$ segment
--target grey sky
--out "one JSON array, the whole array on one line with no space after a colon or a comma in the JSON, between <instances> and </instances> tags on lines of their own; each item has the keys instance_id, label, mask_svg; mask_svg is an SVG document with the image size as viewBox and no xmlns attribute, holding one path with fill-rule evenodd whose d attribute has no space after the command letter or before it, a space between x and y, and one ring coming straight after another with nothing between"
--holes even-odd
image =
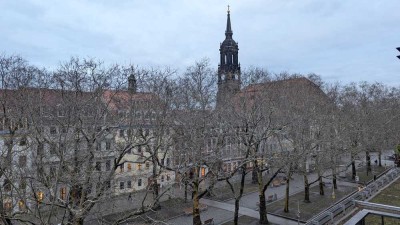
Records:
<instances>
[{"instance_id":1,"label":"grey sky","mask_svg":"<svg viewBox=\"0 0 400 225\"><path fill-rule=\"evenodd\" d=\"M177 0L28 0L0 0L0 53L21 55L35 65L53 67L72 56L93 57L103 60L108 63L135 64L142 66L168 65L183 70L187 66L204 57L210 58L213 67L217 67L219 56L219 43L223 41L226 22L226 5L231 4L231 13L233 37L239 44L239 58L242 68L257 66L266 68L273 72L283 71L320 74L325 81L333 82L338 81L345 83L366 80L372 82L376 81L394 85L400 85L400 61L395 56L399 54L394 47L400 47L400 0L371 1L363 0Z\"/></svg>"}]
</instances>

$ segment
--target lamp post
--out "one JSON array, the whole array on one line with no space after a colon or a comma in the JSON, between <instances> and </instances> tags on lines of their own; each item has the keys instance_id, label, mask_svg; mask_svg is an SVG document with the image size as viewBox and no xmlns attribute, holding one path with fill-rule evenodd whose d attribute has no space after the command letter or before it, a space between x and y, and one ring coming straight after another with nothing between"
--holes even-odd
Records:
<instances>
[{"instance_id":1,"label":"lamp post","mask_svg":"<svg viewBox=\"0 0 400 225\"><path fill-rule=\"evenodd\" d=\"M299 203L299 199L298 201L298 206L297 219L298 225L300 225L300 212Z\"/></svg>"}]
</instances>

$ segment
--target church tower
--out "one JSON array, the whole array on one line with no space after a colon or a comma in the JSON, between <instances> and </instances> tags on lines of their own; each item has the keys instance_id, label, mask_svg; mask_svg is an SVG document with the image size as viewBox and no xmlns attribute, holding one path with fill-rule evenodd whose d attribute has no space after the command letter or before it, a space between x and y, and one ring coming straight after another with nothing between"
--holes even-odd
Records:
<instances>
[{"instance_id":1,"label":"church tower","mask_svg":"<svg viewBox=\"0 0 400 225\"><path fill-rule=\"evenodd\" d=\"M228 5L227 18L227 22L225 34L225 39L220 45L220 63L218 67L218 83L217 104L217 108L222 107L225 103L229 102L234 95L240 91L240 65L238 61L238 44L234 41L232 37L233 33L231 28L230 11Z\"/></svg>"}]
</instances>

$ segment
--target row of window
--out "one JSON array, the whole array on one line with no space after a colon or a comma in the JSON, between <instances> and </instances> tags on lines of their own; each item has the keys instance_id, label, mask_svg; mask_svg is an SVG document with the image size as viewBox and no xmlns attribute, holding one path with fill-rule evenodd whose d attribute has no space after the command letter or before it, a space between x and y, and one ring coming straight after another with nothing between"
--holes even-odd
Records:
<instances>
[{"instance_id":1,"label":"row of window","mask_svg":"<svg viewBox=\"0 0 400 225\"><path fill-rule=\"evenodd\" d=\"M12 210L12 203L9 201L8 201L4 203L3 206L4 211L9 212L13 211ZM22 200L19 200L18 203L18 207L20 211L24 211L26 209L25 204L26 203Z\"/></svg>"},{"instance_id":2,"label":"row of window","mask_svg":"<svg viewBox=\"0 0 400 225\"><path fill-rule=\"evenodd\" d=\"M126 189L124 188L131 189L132 187L132 181L120 181L119 189L122 190ZM171 179L170 175L165 175L167 176L161 175L160 180L161 183L165 182L165 180L168 181L172 180ZM141 187L143 183L141 178L140 178L138 179L137 180L137 186L140 187Z\"/></svg>"},{"instance_id":3,"label":"row of window","mask_svg":"<svg viewBox=\"0 0 400 225\"><path fill-rule=\"evenodd\" d=\"M132 136L132 130L130 129L120 129L118 135L119 133L119 137L123 138L124 137L128 137ZM137 132L137 133L140 137L140 135L148 136L150 133L150 129L146 129L142 130L140 128ZM168 128L163 131L163 135L170 135L170 131ZM157 136L157 132L156 130L152 130L153 135L156 136Z\"/></svg>"},{"instance_id":4,"label":"row of window","mask_svg":"<svg viewBox=\"0 0 400 225\"><path fill-rule=\"evenodd\" d=\"M226 172L231 172L239 167L239 161L237 161L235 162L229 163L225 163L223 166L223 171ZM250 167L251 165L251 163L247 163L247 165L245 166Z\"/></svg>"},{"instance_id":5,"label":"row of window","mask_svg":"<svg viewBox=\"0 0 400 225\"><path fill-rule=\"evenodd\" d=\"M50 155L56 155L67 150L67 146L66 143L50 143L49 146L49 151ZM96 151L108 150L107 151L111 150L111 140L109 140L105 141L105 145L103 145L102 142L95 143ZM37 148L37 153L38 155L42 155L44 151L44 144L39 144ZM90 143L87 143L87 148L91 147L90 146Z\"/></svg>"},{"instance_id":6,"label":"row of window","mask_svg":"<svg viewBox=\"0 0 400 225\"><path fill-rule=\"evenodd\" d=\"M12 187L12 184L10 180L8 179L4 179L3 184L3 190L6 192L11 191ZM25 190L27 184L26 183L25 179L21 179L19 185L19 189L24 190Z\"/></svg>"},{"instance_id":7,"label":"row of window","mask_svg":"<svg viewBox=\"0 0 400 225\"><path fill-rule=\"evenodd\" d=\"M156 118L156 112L152 111L138 111L134 112L124 111L119 111L118 114L120 117L124 117L126 118L131 117L135 117L135 119L153 120L157 119Z\"/></svg>"},{"instance_id":8,"label":"row of window","mask_svg":"<svg viewBox=\"0 0 400 225\"><path fill-rule=\"evenodd\" d=\"M70 132L71 132L71 128L63 126L59 127L55 126L50 126L48 132L53 135L58 134L67 134ZM99 132L103 129L102 128L101 126L93 127L90 126L83 129L87 132L91 134L94 130L95 132ZM75 134L79 134L81 132L82 128L74 128L76 129L72 129L73 130ZM39 132L43 132L45 131L45 127L41 127L37 129Z\"/></svg>"},{"instance_id":9,"label":"row of window","mask_svg":"<svg viewBox=\"0 0 400 225\"><path fill-rule=\"evenodd\" d=\"M132 163L128 162L126 163L122 163L119 167L119 172L122 173L126 170L125 169L129 172L133 170L133 164L135 164L137 170L142 170L143 168L143 167L142 163ZM96 162L95 165L95 170L98 171L103 171L103 162ZM106 171L110 171L111 169L111 160L108 160L105 162L105 166L104 170ZM170 166L170 158L165 159L167 160L161 159L161 164L166 166ZM145 169L150 169L150 162L148 161L144 163L145 167Z\"/></svg>"},{"instance_id":10,"label":"row of window","mask_svg":"<svg viewBox=\"0 0 400 225\"><path fill-rule=\"evenodd\" d=\"M121 181L119 186L120 190L121 190L125 189L125 182ZM126 184L126 188L131 189L132 187L132 181L127 181ZM139 186L137 187L141 187L142 185L142 179L138 179L137 185Z\"/></svg>"},{"instance_id":11,"label":"row of window","mask_svg":"<svg viewBox=\"0 0 400 225\"><path fill-rule=\"evenodd\" d=\"M95 170L98 171L110 171L111 169L111 160L107 160L105 163L105 167L103 170L103 162L96 162L95 165ZM119 167L119 172L122 173L125 171L125 167L128 172L132 171L133 167L132 164L134 163L122 163ZM136 165L136 169L138 170L142 170L143 168L143 167L142 163L135 163ZM146 162L145 165L145 169L149 169L150 167L150 162Z\"/></svg>"},{"instance_id":12,"label":"row of window","mask_svg":"<svg viewBox=\"0 0 400 225\"><path fill-rule=\"evenodd\" d=\"M128 172L132 171L132 163L126 163L122 163L119 168L121 170L118 172L123 173L125 170L125 164L126 164L126 168ZM143 165L140 163L136 163L136 168L137 170L141 170L143 169ZM145 162L145 168L146 170L150 169L150 162Z\"/></svg>"}]
</instances>

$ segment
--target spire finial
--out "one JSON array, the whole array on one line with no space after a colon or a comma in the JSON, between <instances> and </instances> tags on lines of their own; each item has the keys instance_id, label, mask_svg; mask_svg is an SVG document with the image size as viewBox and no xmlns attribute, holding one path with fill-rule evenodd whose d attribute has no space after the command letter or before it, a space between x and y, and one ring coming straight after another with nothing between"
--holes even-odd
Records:
<instances>
[{"instance_id":1,"label":"spire finial","mask_svg":"<svg viewBox=\"0 0 400 225\"><path fill-rule=\"evenodd\" d=\"M230 13L230 5L226 6L228 7L227 13Z\"/></svg>"}]
</instances>

